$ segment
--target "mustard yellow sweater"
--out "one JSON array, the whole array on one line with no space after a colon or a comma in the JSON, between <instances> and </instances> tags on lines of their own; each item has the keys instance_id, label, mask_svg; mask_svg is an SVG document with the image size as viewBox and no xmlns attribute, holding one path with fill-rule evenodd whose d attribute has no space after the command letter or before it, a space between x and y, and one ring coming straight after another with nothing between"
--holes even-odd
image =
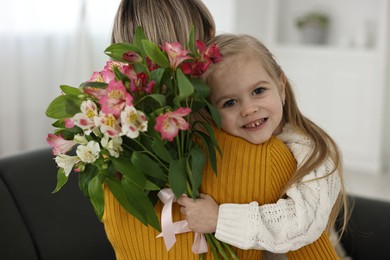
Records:
<instances>
[{"instance_id":1,"label":"mustard yellow sweater","mask_svg":"<svg viewBox=\"0 0 390 260\"><path fill-rule=\"evenodd\" d=\"M236 137L227 134L222 131L216 131L216 137L221 147L223 158L218 159L218 176L216 176L208 163L204 172L201 188L201 192L209 194L220 204L225 203L248 203L255 200L260 204L273 203L277 201L281 190L296 168L296 162L288 148L277 138L272 138L267 142L261 145L254 145ZM192 254L193 232L176 235L177 242L168 253L162 238L156 238L158 232L152 228L145 226L125 211L116 200L110 191L105 186L105 209L103 220L107 236L115 251L117 260L146 259L156 260L171 259L199 259L199 255ZM317 241L296 251L287 253L289 259L337 259L335 251L325 232ZM239 259L262 259L262 250L244 250L233 248ZM178 206L174 203L173 212L173 218L176 222L181 219ZM160 218L162 203L157 203L156 210ZM213 259L210 249L205 259Z\"/></svg>"}]
</instances>

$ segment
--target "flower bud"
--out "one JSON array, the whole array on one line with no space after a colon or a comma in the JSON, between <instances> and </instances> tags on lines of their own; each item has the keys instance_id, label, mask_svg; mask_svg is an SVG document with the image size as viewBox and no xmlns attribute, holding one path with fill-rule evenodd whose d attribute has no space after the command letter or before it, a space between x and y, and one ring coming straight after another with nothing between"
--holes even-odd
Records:
<instances>
[{"instance_id":1,"label":"flower bud","mask_svg":"<svg viewBox=\"0 0 390 260\"><path fill-rule=\"evenodd\" d=\"M129 52L124 53L122 57L123 57L124 60L129 62L132 63L139 63L143 61L142 57L137 53L133 51L129 51Z\"/></svg>"}]
</instances>

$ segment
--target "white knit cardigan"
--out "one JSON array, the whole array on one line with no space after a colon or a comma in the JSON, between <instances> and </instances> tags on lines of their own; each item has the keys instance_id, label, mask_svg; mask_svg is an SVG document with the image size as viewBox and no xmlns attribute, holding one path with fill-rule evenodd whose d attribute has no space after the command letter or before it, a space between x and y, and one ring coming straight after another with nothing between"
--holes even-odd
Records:
<instances>
[{"instance_id":1,"label":"white knit cardigan","mask_svg":"<svg viewBox=\"0 0 390 260\"><path fill-rule=\"evenodd\" d=\"M220 240L241 249L253 249L266 250L275 253L283 253L296 250L317 240L325 230L332 209L336 201L341 188L341 182L337 172L326 177L313 181L306 181L322 177L330 173L334 165L329 158L323 164L303 178L303 182L298 183L287 190L285 199L280 199L274 204L259 205L256 201L248 204L221 204L219 208L218 221L215 236ZM278 138L285 143L292 152L297 162L298 167L304 162L312 149L312 141L306 137L296 132L291 125L287 124Z\"/></svg>"}]
</instances>

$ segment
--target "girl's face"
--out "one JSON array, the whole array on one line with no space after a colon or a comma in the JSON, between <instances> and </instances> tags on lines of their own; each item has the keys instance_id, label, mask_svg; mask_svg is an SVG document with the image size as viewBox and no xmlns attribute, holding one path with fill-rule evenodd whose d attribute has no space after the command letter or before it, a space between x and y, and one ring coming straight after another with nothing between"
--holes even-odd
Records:
<instances>
[{"instance_id":1,"label":"girl's face","mask_svg":"<svg viewBox=\"0 0 390 260\"><path fill-rule=\"evenodd\" d=\"M265 142L271 138L271 136L280 132L282 115L283 115L283 103L285 98L284 83L280 79L277 83L269 76L260 62L253 58L245 58L249 56L237 55L223 60L224 64L223 67L213 73L209 78L208 83L211 89L210 97L211 103L215 106L221 115L222 123L222 129L230 134L244 139L254 144L260 144Z\"/></svg>"}]
</instances>

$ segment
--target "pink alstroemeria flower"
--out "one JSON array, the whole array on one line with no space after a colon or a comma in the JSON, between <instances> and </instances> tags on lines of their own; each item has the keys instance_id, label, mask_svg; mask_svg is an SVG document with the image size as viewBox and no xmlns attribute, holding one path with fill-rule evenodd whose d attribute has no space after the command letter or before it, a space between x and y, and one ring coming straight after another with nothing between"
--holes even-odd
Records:
<instances>
[{"instance_id":1,"label":"pink alstroemeria flower","mask_svg":"<svg viewBox=\"0 0 390 260\"><path fill-rule=\"evenodd\" d=\"M209 62L216 63L221 61L221 55L216 43L213 43L208 49L205 44L205 43L199 40L197 40L196 43L196 45L199 50L202 57L202 60L208 60Z\"/></svg>"},{"instance_id":2,"label":"pink alstroemeria flower","mask_svg":"<svg viewBox=\"0 0 390 260\"><path fill-rule=\"evenodd\" d=\"M94 82L102 82L109 83L113 80L115 79L114 68L118 68L120 72L121 72L130 78L135 78L136 74L134 69L132 65L115 61L107 61L102 71L96 72L93 73L89 81Z\"/></svg>"},{"instance_id":3,"label":"pink alstroemeria flower","mask_svg":"<svg viewBox=\"0 0 390 260\"><path fill-rule=\"evenodd\" d=\"M101 111L106 114L113 114L117 118L126 105L131 106L133 98L127 91L123 83L124 82L112 80L109 84L106 89L106 94L98 101L101 106Z\"/></svg>"},{"instance_id":4,"label":"pink alstroemeria flower","mask_svg":"<svg viewBox=\"0 0 390 260\"><path fill-rule=\"evenodd\" d=\"M106 93L106 89L104 88L100 88L88 86L83 89L83 92L94 97L98 99L102 98Z\"/></svg>"},{"instance_id":5,"label":"pink alstroemeria flower","mask_svg":"<svg viewBox=\"0 0 390 260\"><path fill-rule=\"evenodd\" d=\"M107 74L106 83L110 83L115 77L114 73L114 69L115 67L119 69L119 71L131 79L135 79L136 77L136 73L133 66L130 64L114 61L108 61L105 66L102 72L101 71L102 75L103 75ZM108 76L112 75L109 73L112 73L113 77L109 79Z\"/></svg>"},{"instance_id":6,"label":"pink alstroemeria flower","mask_svg":"<svg viewBox=\"0 0 390 260\"><path fill-rule=\"evenodd\" d=\"M66 118L68 119L64 119L65 127L70 129L71 128L75 127L74 126L74 121L70 118Z\"/></svg>"},{"instance_id":7,"label":"pink alstroemeria flower","mask_svg":"<svg viewBox=\"0 0 390 260\"><path fill-rule=\"evenodd\" d=\"M173 112L168 112L157 117L156 120L155 130L161 133L162 139L165 139L171 142L177 135L179 130L186 130L190 127L189 126L188 122L183 118L191 112L191 108L180 108Z\"/></svg>"},{"instance_id":8,"label":"pink alstroemeria flower","mask_svg":"<svg viewBox=\"0 0 390 260\"><path fill-rule=\"evenodd\" d=\"M152 71L160 67L156 64L147 56L146 59L147 66L150 72L151 71Z\"/></svg>"},{"instance_id":9,"label":"pink alstroemeria flower","mask_svg":"<svg viewBox=\"0 0 390 260\"><path fill-rule=\"evenodd\" d=\"M68 140L64 139L60 134L59 136L52 134L48 134L47 138L46 139L49 145L53 147L53 151L52 149L53 155L55 155L64 154L71 150L73 146L77 145L75 144L77 143L72 140Z\"/></svg>"},{"instance_id":10,"label":"pink alstroemeria flower","mask_svg":"<svg viewBox=\"0 0 390 260\"><path fill-rule=\"evenodd\" d=\"M142 92L146 93L151 94L153 93L153 89L155 85L155 81L153 80L148 81L148 77L146 73L142 72L136 75L136 79L132 79L130 83L130 90L132 93L135 92Z\"/></svg>"},{"instance_id":11,"label":"pink alstroemeria flower","mask_svg":"<svg viewBox=\"0 0 390 260\"><path fill-rule=\"evenodd\" d=\"M193 58L187 55L190 51L188 50L182 50L182 46L179 42L169 43L166 42L161 48L167 53L170 63L170 65L172 69L176 69L182 62L188 59L189 59Z\"/></svg>"},{"instance_id":12,"label":"pink alstroemeria flower","mask_svg":"<svg viewBox=\"0 0 390 260\"><path fill-rule=\"evenodd\" d=\"M220 62L221 58L220 52L218 47L217 47L216 43L212 44L208 49L204 42L197 40L196 43L200 56L200 57L195 60L194 62L190 63L186 62L181 65L181 68L184 74L190 75L194 77L198 77L204 73L208 68L210 64Z\"/></svg>"}]
</instances>

